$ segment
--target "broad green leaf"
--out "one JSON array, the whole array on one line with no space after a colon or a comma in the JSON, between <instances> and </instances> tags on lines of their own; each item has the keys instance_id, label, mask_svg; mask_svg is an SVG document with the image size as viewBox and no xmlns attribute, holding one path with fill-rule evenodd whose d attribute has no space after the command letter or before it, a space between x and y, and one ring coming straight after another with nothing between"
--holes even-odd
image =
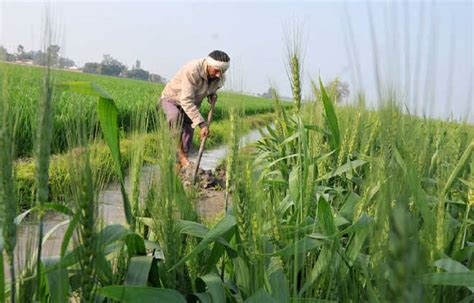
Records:
<instances>
[{"instance_id":1,"label":"broad green leaf","mask_svg":"<svg viewBox=\"0 0 474 303\"><path fill-rule=\"evenodd\" d=\"M134 218L131 212L131 208L127 192L126 193L124 182L124 174L122 170L122 163L120 151L118 124L118 111L112 97L102 89L94 83L75 81L73 82L65 82L57 85L58 88L75 92L82 94L98 97L97 109L98 117L105 140L110 150L114 164L115 170L119 178L121 193L122 193L125 216L128 224L134 226Z\"/></svg>"},{"instance_id":2,"label":"broad green leaf","mask_svg":"<svg viewBox=\"0 0 474 303\"><path fill-rule=\"evenodd\" d=\"M246 263L241 257L237 257L233 259L234 268L235 282L240 292L247 293L248 293L251 287L251 285L253 277L250 276L249 264Z\"/></svg>"},{"instance_id":3,"label":"broad green leaf","mask_svg":"<svg viewBox=\"0 0 474 303\"><path fill-rule=\"evenodd\" d=\"M321 93L322 101L324 106L326 122L332 135L330 137L330 143L333 150L338 150L340 146L340 133L336 114L334 108L333 103L327 94L323 84L322 83L321 79L319 79Z\"/></svg>"},{"instance_id":4,"label":"broad green leaf","mask_svg":"<svg viewBox=\"0 0 474 303\"><path fill-rule=\"evenodd\" d=\"M63 268L52 271L46 273L49 296L49 302L54 303L58 302L59 303L67 302L68 298L69 288L69 284L68 271ZM42 259L45 268L50 267L60 262L60 257L47 257Z\"/></svg>"},{"instance_id":5,"label":"broad green leaf","mask_svg":"<svg viewBox=\"0 0 474 303\"><path fill-rule=\"evenodd\" d=\"M331 210L331 206L328 203L324 198L323 196L320 196L318 203L317 216L323 232L325 236L330 236L334 235L337 231L336 225L335 224L333 215Z\"/></svg>"},{"instance_id":6,"label":"broad green leaf","mask_svg":"<svg viewBox=\"0 0 474 303\"><path fill-rule=\"evenodd\" d=\"M103 248L115 242L120 240L124 240L126 236L134 233L122 226L123 225L116 224L112 225L108 225L99 232L97 236L100 240ZM79 257L83 252L84 246L78 246L73 250L62 257L60 262L56 264L46 266L46 273L59 268L66 268L76 263Z\"/></svg>"},{"instance_id":7,"label":"broad green leaf","mask_svg":"<svg viewBox=\"0 0 474 303\"><path fill-rule=\"evenodd\" d=\"M201 252L211 243L218 240L221 237L228 231L236 225L236 221L234 216L228 214L211 229L193 250L183 258L176 263L173 267L168 270L172 271L173 270L184 262L188 260L192 257Z\"/></svg>"},{"instance_id":8,"label":"broad green leaf","mask_svg":"<svg viewBox=\"0 0 474 303\"><path fill-rule=\"evenodd\" d=\"M126 193L124 182L124 175L122 169L122 163L119 144L118 117L118 110L113 100L111 99L100 97L97 106L98 118L107 144L110 150L116 171L119 178L121 191L123 199L123 204L127 223L133 226L134 224L134 218L131 212L131 208L127 192Z\"/></svg>"},{"instance_id":9,"label":"broad green leaf","mask_svg":"<svg viewBox=\"0 0 474 303\"><path fill-rule=\"evenodd\" d=\"M204 238L209 231L209 229L204 225L193 221L183 220L177 220L176 222L176 226L180 233L189 235L200 238Z\"/></svg>"},{"instance_id":10,"label":"broad green leaf","mask_svg":"<svg viewBox=\"0 0 474 303\"><path fill-rule=\"evenodd\" d=\"M393 146L392 149L393 153L395 157L396 161L398 164L402 169L404 173L407 173L407 166L404 160L402 155L400 153L396 146Z\"/></svg>"},{"instance_id":11,"label":"broad green leaf","mask_svg":"<svg viewBox=\"0 0 474 303\"><path fill-rule=\"evenodd\" d=\"M131 257L137 255L144 255L146 254L146 250L144 240L141 236L135 233L131 233L131 234L126 235L123 239L127 247L129 257Z\"/></svg>"},{"instance_id":12,"label":"broad green leaf","mask_svg":"<svg viewBox=\"0 0 474 303\"><path fill-rule=\"evenodd\" d=\"M104 253L105 252L100 252L95 255L96 261L96 271L100 281L102 285L108 285L113 283L114 279L114 273L111 264Z\"/></svg>"},{"instance_id":13,"label":"broad green leaf","mask_svg":"<svg viewBox=\"0 0 474 303\"><path fill-rule=\"evenodd\" d=\"M153 256L136 256L131 258L128 267L127 273L125 277L125 285L143 286L147 286L148 279L150 271L153 261Z\"/></svg>"},{"instance_id":14,"label":"broad green leaf","mask_svg":"<svg viewBox=\"0 0 474 303\"><path fill-rule=\"evenodd\" d=\"M461 263L449 258L443 258L445 259L440 259L434 262L435 266L444 270L447 272L455 273L458 272L467 272L471 271L465 266ZM474 287L468 287L471 292L474 293Z\"/></svg>"},{"instance_id":15,"label":"broad green leaf","mask_svg":"<svg viewBox=\"0 0 474 303\"><path fill-rule=\"evenodd\" d=\"M177 220L176 223L177 229L178 229L180 233L185 234L199 238L205 238L209 230L207 227L202 224L196 222L185 220ZM220 236L216 241L228 247L231 247L229 243L224 239Z\"/></svg>"},{"instance_id":16,"label":"broad green leaf","mask_svg":"<svg viewBox=\"0 0 474 303\"><path fill-rule=\"evenodd\" d=\"M299 296L302 296L309 288L313 286L319 276L328 271L333 263L336 263L338 256L335 252L335 246L337 242L335 238L334 240L324 245L313 268L312 269L306 282L300 290L299 292ZM332 214L331 207L321 195L318 202L317 217L322 230L323 234L329 237L336 235L337 229L334 222L334 218Z\"/></svg>"},{"instance_id":17,"label":"broad green leaf","mask_svg":"<svg viewBox=\"0 0 474 303\"><path fill-rule=\"evenodd\" d=\"M267 168L269 168L282 161L287 159L294 158L298 156L298 154L293 154L283 157L279 158L276 160L275 160L269 164L268 163Z\"/></svg>"},{"instance_id":18,"label":"broad green leaf","mask_svg":"<svg viewBox=\"0 0 474 303\"><path fill-rule=\"evenodd\" d=\"M211 297L208 293L193 293L192 295L194 298L195 296L197 300L200 300L195 302L203 303L213 303Z\"/></svg>"},{"instance_id":19,"label":"broad green leaf","mask_svg":"<svg viewBox=\"0 0 474 303\"><path fill-rule=\"evenodd\" d=\"M352 191L344 204L339 211L339 214L346 218L347 220L352 221L353 219L353 215L358 202L360 201L360 196L353 192Z\"/></svg>"},{"instance_id":20,"label":"broad green leaf","mask_svg":"<svg viewBox=\"0 0 474 303\"><path fill-rule=\"evenodd\" d=\"M64 257L65 254L69 245L69 243L73 235L74 231L79 219L79 213L78 213L73 216L73 217L64 234L62 243L61 244L61 249L60 256L63 257Z\"/></svg>"},{"instance_id":21,"label":"broad green leaf","mask_svg":"<svg viewBox=\"0 0 474 303\"><path fill-rule=\"evenodd\" d=\"M43 207L44 207L45 210L54 210L60 213L64 214L68 216L73 216L74 214L74 212L68 207L64 205L56 203L45 203Z\"/></svg>"},{"instance_id":22,"label":"broad green leaf","mask_svg":"<svg viewBox=\"0 0 474 303\"><path fill-rule=\"evenodd\" d=\"M281 141L280 145L284 145L289 143L295 140L300 136L298 135L300 134L296 133L292 135L287 138L282 142Z\"/></svg>"},{"instance_id":23,"label":"broad green leaf","mask_svg":"<svg viewBox=\"0 0 474 303\"><path fill-rule=\"evenodd\" d=\"M470 157L474 150L474 141L472 141L469 145L464 152L450 176L443 190L443 197L447 194L450 188L464 167L466 167L469 162Z\"/></svg>"},{"instance_id":24,"label":"broad green leaf","mask_svg":"<svg viewBox=\"0 0 474 303\"><path fill-rule=\"evenodd\" d=\"M99 234L99 239L103 240L103 245L108 245L116 241L123 239L127 235L132 233L130 230L119 224L113 224L107 226L101 230Z\"/></svg>"},{"instance_id":25,"label":"broad green leaf","mask_svg":"<svg viewBox=\"0 0 474 303\"><path fill-rule=\"evenodd\" d=\"M220 278L217 274L213 273L208 274L197 278L200 280L200 283L196 283L205 286L205 289L199 289L200 292L206 292L210 295L212 303L213 302L225 302L226 300L225 291L224 286Z\"/></svg>"},{"instance_id":26,"label":"broad green leaf","mask_svg":"<svg viewBox=\"0 0 474 303\"><path fill-rule=\"evenodd\" d=\"M294 202L289 194L279 203L278 208L278 214L281 216L283 216L290 207L294 205Z\"/></svg>"},{"instance_id":27,"label":"broad green leaf","mask_svg":"<svg viewBox=\"0 0 474 303\"><path fill-rule=\"evenodd\" d=\"M72 81L68 82L64 82L57 84L57 88L65 90L74 92L85 95L88 95L101 98L112 99L112 97L106 92L93 82L77 81Z\"/></svg>"},{"instance_id":28,"label":"broad green leaf","mask_svg":"<svg viewBox=\"0 0 474 303\"><path fill-rule=\"evenodd\" d=\"M158 288L147 287L129 286L125 286L115 285L113 286L107 286L102 288L98 290L98 294L111 299L119 301L123 303L154 303L158 302L175 303L186 303L185 297L178 292L172 289Z\"/></svg>"},{"instance_id":29,"label":"broad green leaf","mask_svg":"<svg viewBox=\"0 0 474 303\"><path fill-rule=\"evenodd\" d=\"M333 171L324 175L325 176L320 177L317 181L326 180L332 178L336 176L339 176L354 169L363 165L367 163L367 161L361 160L353 160L337 168Z\"/></svg>"},{"instance_id":30,"label":"broad green leaf","mask_svg":"<svg viewBox=\"0 0 474 303\"><path fill-rule=\"evenodd\" d=\"M298 254L307 252L317 248L322 245L321 244L322 242L318 240L308 236L289 245L282 249L270 254L266 254L266 255L273 256L282 256L286 257Z\"/></svg>"},{"instance_id":31,"label":"broad green leaf","mask_svg":"<svg viewBox=\"0 0 474 303\"><path fill-rule=\"evenodd\" d=\"M294 166L290 173L289 178L289 189L291 197L295 202L298 201L299 196L300 184L300 169L298 165Z\"/></svg>"},{"instance_id":32,"label":"broad green leaf","mask_svg":"<svg viewBox=\"0 0 474 303\"><path fill-rule=\"evenodd\" d=\"M338 301L326 300L322 299L310 298L291 298L290 302L295 303L338 303Z\"/></svg>"},{"instance_id":33,"label":"broad green leaf","mask_svg":"<svg viewBox=\"0 0 474 303\"><path fill-rule=\"evenodd\" d=\"M351 223L347 220L347 219L342 216L338 215L337 214L334 218L334 223L336 227L337 227Z\"/></svg>"},{"instance_id":34,"label":"broad green leaf","mask_svg":"<svg viewBox=\"0 0 474 303\"><path fill-rule=\"evenodd\" d=\"M270 286L270 293L277 303L284 303L289 302L289 286L288 281L285 275L283 267L282 262L279 258L274 257L270 259L270 263L267 269L267 274Z\"/></svg>"},{"instance_id":35,"label":"broad green leaf","mask_svg":"<svg viewBox=\"0 0 474 303\"><path fill-rule=\"evenodd\" d=\"M368 214L363 213L359 219L353 224L342 231L339 232L340 235L355 233L359 231L359 230L366 229L372 224L373 220L372 218L367 215Z\"/></svg>"},{"instance_id":36,"label":"broad green leaf","mask_svg":"<svg viewBox=\"0 0 474 303\"><path fill-rule=\"evenodd\" d=\"M314 284L319 277L325 273L328 273L331 263L334 262L335 254L334 256L334 251L330 246L325 246L320 253L316 262L310 273L308 278L307 278L306 282L300 290L299 293L300 298L310 287L314 287Z\"/></svg>"},{"instance_id":37,"label":"broad green leaf","mask_svg":"<svg viewBox=\"0 0 474 303\"><path fill-rule=\"evenodd\" d=\"M254 294L245 301L245 303L263 303L261 302L270 303L276 303L275 299L263 289L260 289Z\"/></svg>"},{"instance_id":38,"label":"broad green leaf","mask_svg":"<svg viewBox=\"0 0 474 303\"><path fill-rule=\"evenodd\" d=\"M433 285L456 286L465 286L470 288L474 286L474 270L469 272L441 272L426 274L422 276L423 283Z\"/></svg>"},{"instance_id":39,"label":"broad green leaf","mask_svg":"<svg viewBox=\"0 0 474 303\"><path fill-rule=\"evenodd\" d=\"M462 264L452 259L448 258L443 258L445 259L440 259L434 262L435 266L444 270L448 272L469 272L468 268Z\"/></svg>"},{"instance_id":40,"label":"broad green leaf","mask_svg":"<svg viewBox=\"0 0 474 303\"><path fill-rule=\"evenodd\" d=\"M304 128L310 130L317 131L323 133L327 135L331 135L331 133L325 130L319 126L317 125L304 125Z\"/></svg>"},{"instance_id":41,"label":"broad green leaf","mask_svg":"<svg viewBox=\"0 0 474 303\"><path fill-rule=\"evenodd\" d=\"M360 254L360 252L367 237L369 232L369 225L373 222L371 218L364 214L354 225L353 225L348 228L341 233L347 234L352 233L350 238L350 242L346 250L346 254L350 264L348 265L352 266L357 259ZM370 218L370 220L366 220L365 218Z\"/></svg>"},{"instance_id":42,"label":"broad green leaf","mask_svg":"<svg viewBox=\"0 0 474 303\"><path fill-rule=\"evenodd\" d=\"M206 260L206 272L211 272L218 263L225 251L226 251L230 258L234 258L238 255L236 250L228 244L228 241L230 241L234 235L236 229L231 229L223 235L220 239L224 240L226 244L224 244L220 241L215 242L213 246L212 250L209 256Z\"/></svg>"}]
</instances>

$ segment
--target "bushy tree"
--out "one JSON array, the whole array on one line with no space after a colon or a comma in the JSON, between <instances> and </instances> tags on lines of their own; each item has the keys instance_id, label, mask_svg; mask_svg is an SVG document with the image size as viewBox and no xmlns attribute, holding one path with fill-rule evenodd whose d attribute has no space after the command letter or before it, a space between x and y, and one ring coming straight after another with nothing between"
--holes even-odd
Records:
<instances>
[{"instance_id":1,"label":"bushy tree","mask_svg":"<svg viewBox=\"0 0 474 303\"><path fill-rule=\"evenodd\" d=\"M149 78L148 80L152 82L160 83L164 83L166 82L166 78L163 77L157 74L151 73L150 72Z\"/></svg>"},{"instance_id":2,"label":"bushy tree","mask_svg":"<svg viewBox=\"0 0 474 303\"><path fill-rule=\"evenodd\" d=\"M103 59L100 65L100 73L105 75L116 76L120 76L122 72L126 70L126 66L121 62L111 56L107 54L105 55L104 55Z\"/></svg>"},{"instance_id":3,"label":"bushy tree","mask_svg":"<svg viewBox=\"0 0 474 303\"><path fill-rule=\"evenodd\" d=\"M140 68L136 69L133 69L125 72L124 74L126 78L130 78L140 80L148 81L150 76L150 73Z\"/></svg>"},{"instance_id":4,"label":"bushy tree","mask_svg":"<svg viewBox=\"0 0 474 303\"><path fill-rule=\"evenodd\" d=\"M87 64L86 62L82 69L83 72L85 73L100 74L101 72L101 65L98 63L92 62L88 62Z\"/></svg>"},{"instance_id":5,"label":"bushy tree","mask_svg":"<svg viewBox=\"0 0 474 303\"><path fill-rule=\"evenodd\" d=\"M60 58L59 54L60 48L58 45L50 45L47 50L47 54L50 58L51 62L49 63L53 66L58 66L59 58Z\"/></svg>"},{"instance_id":6,"label":"bushy tree","mask_svg":"<svg viewBox=\"0 0 474 303\"><path fill-rule=\"evenodd\" d=\"M274 94L276 93L276 89L272 87L271 87L267 90L268 91L258 95L265 98L271 98L269 99L273 98Z\"/></svg>"},{"instance_id":7,"label":"bushy tree","mask_svg":"<svg viewBox=\"0 0 474 303\"><path fill-rule=\"evenodd\" d=\"M23 60L23 56L25 52L24 50L24 46L20 44L19 44L17 48L17 55L16 53L17 60Z\"/></svg>"},{"instance_id":8,"label":"bushy tree","mask_svg":"<svg viewBox=\"0 0 474 303\"><path fill-rule=\"evenodd\" d=\"M69 68L75 66L75 62L73 60L66 58L60 57L58 62L58 66L61 68Z\"/></svg>"}]
</instances>

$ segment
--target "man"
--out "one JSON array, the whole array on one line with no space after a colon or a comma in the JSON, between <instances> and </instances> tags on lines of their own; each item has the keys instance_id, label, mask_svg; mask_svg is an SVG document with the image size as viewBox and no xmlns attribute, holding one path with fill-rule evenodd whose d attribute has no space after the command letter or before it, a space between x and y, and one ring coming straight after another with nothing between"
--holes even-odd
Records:
<instances>
[{"instance_id":1,"label":"man","mask_svg":"<svg viewBox=\"0 0 474 303\"><path fill-rule=\"evenodd\" d=\"M181 167L189 166L188 153L191 146L194 129L199 125L201 139L209 135L209 129L207 123L199 111L203 98L208 96L208 101L212 106L217 100L217 90L223 86L225 78L224 73L228 69L230 62L229 56L224 51L214 50L205 58L197 59L190 62L183 66L167 84L162 93L160 101L160 106L164 111L168 123L170 127L181 127L181 134L178 149L178 159Z\"/></svg>"}]
</instances>

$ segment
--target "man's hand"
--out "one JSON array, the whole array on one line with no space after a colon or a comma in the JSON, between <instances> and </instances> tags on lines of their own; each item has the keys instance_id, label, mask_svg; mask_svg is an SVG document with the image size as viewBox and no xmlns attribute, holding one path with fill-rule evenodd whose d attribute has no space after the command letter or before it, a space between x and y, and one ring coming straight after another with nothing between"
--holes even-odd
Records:
<instances>
[{"instance_id":1,"label":"man's hand","mask_svg":"<svg viewBox=\"0 0 474 303\"><path fill-rule=\"evenodd\" d=\"M209 129L207 125L207 123L203 122L201 126L199 127L201 127L200 136L201 140L202 140L209 135Z\"/></svg>"},{"instance_id":2,"label":"man's hand","mask_svg":"<svg viewBox=\"0 0 474 303\"><path fill-rule=\"evenodd\" d=\"M208 100L209 104L214 105L215 105L215 104L217 101L217 94L211 94L210 96L209 94Z\"/></svg>"}]
</instances>

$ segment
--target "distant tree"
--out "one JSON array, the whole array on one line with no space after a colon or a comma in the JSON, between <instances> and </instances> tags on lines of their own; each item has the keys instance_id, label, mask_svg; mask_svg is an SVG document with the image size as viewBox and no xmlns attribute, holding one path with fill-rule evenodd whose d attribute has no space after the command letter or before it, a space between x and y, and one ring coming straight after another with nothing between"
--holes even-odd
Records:
<instances>
[{"instance_id":1,"label":"distant tree","mask_svg":"<svg viewBox=\"0 0 474 303\"><path fill-rule=\"evenodd\" d=\"M134 69L127 71L124 73L125 77L134 79L148 81L150 76L150 74L149 72L142 69Z\"/></svg>"},{"instance_id":2,"label":"distant tree","mask_svg":"<svg viewBox=\"0 0 474 303\"><path fill-rule=\"evenodd\" d=\"M105 55L104 55L103 59L100 65L100 73L106 75L115 76L119 76L123 72L126 70L126 66L118 60L107 54Z\"/></svg>"},{"instance_id":3,"label":"distant tree","mask_svg":"<svg viewBox=\"0 0 474 303\"><path fill-rule=\"evenodd\" d=\"M47 64L47 54L44 52L40 50L39 51L33 52L32 51L32 55L33 59L32 59L34 64L44 66L48 65Z\"/></svg>"},{"instance_id":4,"label":"distant tree","mask_svg":"<svg viewBox=\"0 0 474 303\"><path fill-rule=\"evenodd\" d=\"M135 63L136 64L132 66L132 70L139 69L141 69L141 61L137 59Z\"/></svg>"},{"instance_id":5,"label":"distant tree","mask_svg":"<svg viewBox=\"0 0 474 303\"><path fill-rule=\"evenodd\" d=\"M51 62L48 62L52 65L50 66L58 66L59 56L60 47L57 45L50 45L47 50L47 53L50 57Z\"/></svg>"},{"instance_id":6,"label":"distant tree","mask_svg":"<svg viewBox=\"0 0 474 303\"><path fill-rule=\"evenodd\" d=\"M24 46L20 44L19 44L17 48L17 60L21 60L19 61L23 60L24 50Z\"/></svg>"},{"instance_id":7,"label":"distant tree","mask_svg":"<svg viewBox=\"0 0 474 303\"><path fill-rule=\"evenodd\" d=\"M76 65L74 61L70 59L66 58L60 57L58 62L58 66L61 68L68 68L72 67Z\"/></svg>"},{"instance_id":8,"label":"distant tree","mask_svg":"<svg viewBox=\"0 0 474 303\"><path fill-rule=\"evenodd\" d=\"M34 51L28 51L30 52L25 52L23 55L23 60L27 61L28 60L34 61L33 60L36 52Z\"/></svg>"},{"instance_id":9,"label":"distant tree","mask_svg":"<svg viewBox=\"0 0 474 303\"><path fill-rule=\"evenodd\" d=\"M85 73L100 74L101 72L101 64L93 62L88 62L90 63L87 63L83 66L82 71Z\"/></svg>"},{"instance_id":10,"label":"distant tree","mask_svg":"<svg viewBox=\"0 0 474 303\"><path fill-rule=\"evenodd\" d=\"M148 80L152 82L160 83L164 83L166 82L166 78L163 77L157 74L155 74L151 73Z\"/></svg>"},{"instance_id":11,"label":"distant tree","mask_svg":"<svg viewBox=\"0 0 474 303\"><path fill-rule=\"evenodd\" d=\"M271 98L269 99L273 98L274 94L276 93L276 89L272 87L271 87L267 90L268 91L261 94L259 95L262 97L267 98Z\"/></svg>"},{"instance_id":12,"label":"distant tree","mask_svg":"<svg viewBox=\"0 0 474 303\"><path fill-rule=\"evenodd\" d=\"M343 102L349 95L350 93L349 86L350 85L346 82L341 81L337 76L337 78L327 84L326 86L329 91L329 92L334 98L335 102L339 104Z\"/></svg>"},{"instance_id":13,"label":"distant tree","mask_svg":"<svg viewBox=\"0 0 474 303\"><path fill-rule=\"evenodd\" d=\"M6 48L2 46L0 46L0 61L7 61L7 58L8 52Z\"/></svg>"}]
</instances>

